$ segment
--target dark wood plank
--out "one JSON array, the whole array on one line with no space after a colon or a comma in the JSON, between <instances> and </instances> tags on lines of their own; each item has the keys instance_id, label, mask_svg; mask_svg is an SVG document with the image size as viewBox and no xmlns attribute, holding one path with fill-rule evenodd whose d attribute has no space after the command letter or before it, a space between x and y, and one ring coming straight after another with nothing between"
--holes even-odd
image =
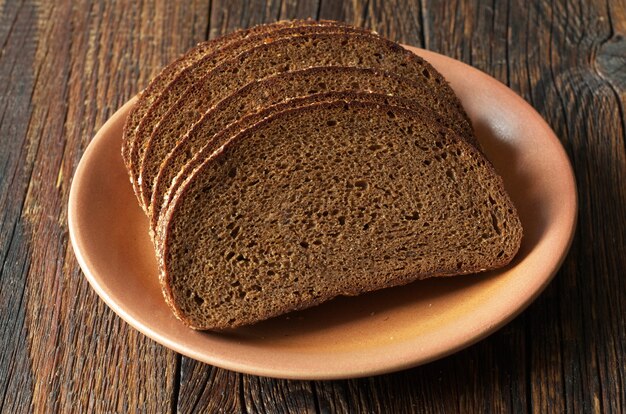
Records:
<instances>
[{"instance_id":1,"label":"dark wood plank","mask_svg":"<svg viewBox=\"0 0 626 414\"><path fill-rule=\"evenodd\" d=\"M66 206L72 176L81 155L93 134L122 103L136 93L161 66L204 37L208 18L208 6L205 1L178 5L165 1L124 5L99 2L4 2L0 8L0 39L2 46L0 57L0 110L3 114L0 120L0 255L2 265L0 274L0 412L65 412L69 411L126 412L136 411L161 412L170 410L175 394L176 354L161 347L129 327L110 311L89 287L78 267L68 240Z\"/></svg>"},{"instance_id":2,"label":"dark wood plank","mask_svg":"<svg viewBox=\"0 0 626 414\"><path fill-rule=\"evenodd\" d=\"M208 38L213 38L233 31L237 29L250 27L259 24L268 23L280 20L299 18L315 18L318 12L318 8L319 4L317 0L271 0L267 1L254 1L247 4L242 4L241 2L221 1L211 1L211 8L210 23L207 29Z\"/></svg>"},{"instance_id":3,"label":"dark wood plank","mask_svg":"<svg viewBox=\"0 0 626 414\"><path fill-rule=\"evenodd\" d=\"M155 344L126 325L105 306L88 286L77 265L68 242L66 208L71 177L82 152L98 127L135 91L137 81L151 74L128 63L142 61L132 53L139 51L156 68L160 49L168 50L176 37L168 37L164 44L157 40L165 35L159 25L147 26L147 37L133 36L125 38L121 34L141 27L147 18L159 22L154 8L142 3L126 9L105 3L45 3L38 11L40 32L36 63L39 70L31 104L35 111L27 139L41 148L33 160L33 172L23 214L27 217L32 237L31 263L27 285L26 321L30 341L29 350L34 382L33 410L64 412L68 410L121 412L143 407L147 412L169 409L173 386L174 354Z\"/></svg>"},{"instance_id":4,"label":"dark wood plank","mask_svg":"<svg viewBox=\"0 0 626 414\"><path fill-rule=\"evenodd\" d=\"M0 374L0 411L15 412L27 412L32 400L34 383L26 350L28 333L25 324L25 298L26 278L30 265L28 224L21 215L24 208L24 201L33 169L31 161L37 149L28 143L25 138L28 132L30 119L33 112L29 98L33 91L35 80L34 66L37 37L37 15L34 5L21 2L3 2L0 6L0 43L2 52L0 56L0 288Z\"/></svg>"},{"instance_id":5,"label":"dark wood plank","mask_svg":"<svg viewBox=\"0 0 626 414\"><path fill-rule=\"evenodd\" d=\"M180 389L177 411L181 413L208 412L219 412L230 413L243 412L241 393L242 385L241 374L209 366L188 358L183 358L181 366Z\"/></svg>"},{"instance_id":6,"label":"dark wood plank","mask_svg":"<svg viewBox=\"0 0 626 414\"><path fill-rule=\"evenodd\" d=\"M573 412L620 412L624 410L624 363L616 353L623 355L625 334L623 323L612 316L626 312L626 293L619 269L626 268L624 254L624 185L625 176L623 90L621 100L607 80L596 71L597 48L612 37L609 12L605 3L588 4L583 2L569 5L543 4L539 7L521 8L516 12L526 14L534 30L528 30L524 42L527 46L525 61L530 77L530 86L523 94L547 120L561 139L572 160L577 175L580 210L577 235L568 258L547 293L551 297L536 304L540 312L529 314L528 332L532 358L530 362L532 377L532 407L541 412L553 407Z\"/></svg>"},{"instance_id":7,"label":"dark wood plank","mask_svg":"<svg viewBox=\"0 0 626 414\"><path fill-rule=\"evenodd\" d=\"M342 1L322 0L319 10L319 18L322 19L337 20L342 21L359 26L363 26L365 21L365 15L367 11L367 0Z\"/></svg>"},{"instance_id":8,"label":"dark wood plank","mask_svg":"<svg viewBox=\"0 0 626 414\"><path fill-rule=\"evenodd\" d=\"M307 18L318 19L321 4L321 0L283 0L279 2L277 18L278 20L297 19L305 19Z\"/></svg>"}]
</instances>

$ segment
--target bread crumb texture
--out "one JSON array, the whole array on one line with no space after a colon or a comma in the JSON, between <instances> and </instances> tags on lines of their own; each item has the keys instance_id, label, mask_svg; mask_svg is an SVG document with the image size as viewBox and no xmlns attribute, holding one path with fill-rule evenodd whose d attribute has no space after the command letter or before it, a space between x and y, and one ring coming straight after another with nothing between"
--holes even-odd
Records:
<instances>
[{"instance_id":1,"label":"bread crumb texture","mask_svg":"<svg viewBox=\"0 0 626 414\"><path fill-rule=\"evenodd\" d=\"M179 317L197 329L215 329L239 326L326 301L338 295L354 295L427 277L469 273L506 265L518 249L522 234L520 222L499 178L481 153L448 129L399 107L340 101L284 111L235 136L223 150L214 154L186 180L169 208L163 250L163 278Z\"/></svg>"}]
</instances>

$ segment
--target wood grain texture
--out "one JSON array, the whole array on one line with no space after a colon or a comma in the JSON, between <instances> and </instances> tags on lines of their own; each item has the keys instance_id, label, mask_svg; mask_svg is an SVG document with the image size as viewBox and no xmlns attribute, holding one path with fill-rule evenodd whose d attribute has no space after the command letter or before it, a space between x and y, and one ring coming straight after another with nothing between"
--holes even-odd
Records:
<instances>
[{"instance_id":1,"label":"wood grain texture","mask_svg":"<svg viewBox=\"0 0 626 414\"><path fill-rule=\"evenodd\" d=\"M262 413L445 412L626 412L626 245L626 4L621 0L593 1L394 0L314 1L281 0L169 2L160 0L131 2L0 0L0 350L0 412L258 412ZM426 366L378 377L338 381L286 381L243 375L212 367L175 354L131 329L101 302L85 281L68 243L66 203L73 173L92 135L118 107L146 85L162 66L199 41L259 23L305 17L342 20L373 29L394 40L425 47L467 62L502 81L530 102L553 127L570 156L576 173L580 206L577 232L571 251L554 281L531 307L503 329L470 348Z\"/></svg>"},{"instance_id":2,"label":"wood grain texture","mask_svg":"<svg viewBox=\"0 0 626 414\"><path fill-rule=\"evenodd\" d=\"M2 352L0 362L0 412L88 412L170 411L175 384L176 356L127 326L104 305L91 290L79 269L68 241L66 206L72 175L88 142L103 122L165 63L204 37L208 15L206 3L173 8L169 1L153 4L139 3L128 6L98 2L23 2L4 2L0 15L0 41L2 45L0 76L4 90L1 97L0 208L2 216L0 238L1 277L0 306ZM198 32L197 40L190 36Z\"/></svg>"}]
</instances>

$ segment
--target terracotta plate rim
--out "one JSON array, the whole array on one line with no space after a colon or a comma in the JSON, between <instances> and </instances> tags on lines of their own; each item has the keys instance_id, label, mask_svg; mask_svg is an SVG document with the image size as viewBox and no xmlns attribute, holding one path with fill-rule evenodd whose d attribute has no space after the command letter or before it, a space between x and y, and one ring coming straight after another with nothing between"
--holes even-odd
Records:
<instances>
[{"instance_id":1,"label":"terracotta plate rim","mask_svg":"<svg viewBox=\"0 0 626 414\"><path fill-rule=\"evenodd\" d=\"M89 251L86 230L81 227L81 180L90 166L91 160L99 155L99 145L110 126L116 123L136 98L129 101L110 118L97 133L85 152L76 170L70 191L68 207L68 223L71 242L79 264L91 286L110 308L130 325L157 342L184 355L218 367L255 375L279 378L315 380L353 378L387 373L424 364L456 352L486 337L510 321L527 307L545 288L557 272L566 256L573 239L577 217L577 199L574 173L566 153L558 139L532 107L507 87L488 75L463 63L433 52L406 46L410 50L423 57L436 59L442 64L461 65L463 69L514 101L538 119L532 121L543 123L541 127L551 132L546 134L546 145L550 145L561 163L567 166L560 171L568 185L568 202L564 203L560 212L565 219L561 229L567 236L561 242L548 269L519 292L514 302L501 307L502 313L480 321L468 321L474 324L471 334L456 334L451 331L440 349L431 349L426 352L419 350L412 350L405 344L401 344L394 350L392 346L381 350L394 356L377 360L369 355L353 355L349 352L338 356L347 360L354 359L347 369L344 363L340 365L322 364L317 370L299 368L297 352L287 356L292 359L282 366L273 366L241 356L226 357L212 354L210 350L200 350L186 345L182 338L172 338L140 320L140 316L113 297L107 287L107 276L95 274L90 257L98 252ZM304 359L312 356L299 356ZM392 355L395 350L399 355Z\"/></svg>"}]
</instances>

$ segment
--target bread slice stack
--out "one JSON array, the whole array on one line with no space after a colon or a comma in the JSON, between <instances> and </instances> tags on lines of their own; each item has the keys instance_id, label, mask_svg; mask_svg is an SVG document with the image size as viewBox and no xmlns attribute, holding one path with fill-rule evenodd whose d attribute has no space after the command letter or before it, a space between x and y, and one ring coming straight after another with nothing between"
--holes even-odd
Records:
<instances>
[{"instance_id":1,"label":"bread slice stack","mask_svg":"<svg viewBox=\"0 0 626 414\"><path fill-rule=\"evenodd\" d=\"M245 325L322 303L340 295L354 295L430 277L474 273L505 266L513 259L521 244L522 228L514 206L504 188L503 182L481 151L468 118L450 86L430 64L400 46L368 31L336 22L303 20L259 26L200 44L167 67L144 89L129 116L123 134L122 155L138 200L148 216L165 299L177 317L191 328L217 330Z\"/></svg>"}]
</instances>

